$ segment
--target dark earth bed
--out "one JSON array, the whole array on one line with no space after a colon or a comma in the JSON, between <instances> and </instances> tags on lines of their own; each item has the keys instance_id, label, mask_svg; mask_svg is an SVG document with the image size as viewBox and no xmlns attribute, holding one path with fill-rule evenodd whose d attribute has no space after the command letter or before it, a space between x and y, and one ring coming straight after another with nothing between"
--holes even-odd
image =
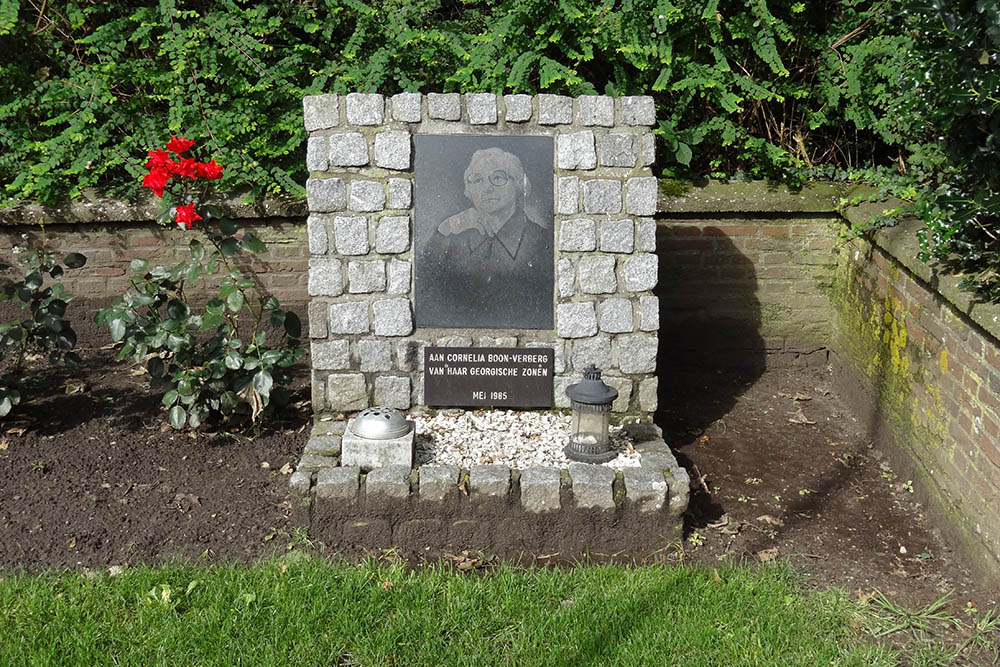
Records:
<instances>
[{"instance_id":1,"label":"dark earth bed","mask_svg":"<svg viewBox=\"0 0 1000 667\"><path fill-rule=\"evenodd\" d=\"M173 558L251 561L305 542L292 526L287 473L298 459L309 433L308 364L298 364L293 405L278 422L249 437L212 433L181 434L168 428L158 396L147 393L147 376L138 368L116 363L106 332L75 316L84 368L79 374L43 366L26 384L26 401L0 423L0 569L98 568ZM661 376L661 409L656 419L695 481L683 544L667 545L644 560L680 561L713 567L724 561L753 562L787 558L814 586L837 586L863 595L877 589L907 605L925 604L952 590L959 609L971 600L981 605L995 598L995 584L978 580L966 569L962 557L942 539L902 479L889 468L879 443L870 443L835 392L824 352L793 364L775 357L755 371L693 366L672 368ZM87 305L79 302L77 312L89 312Z\"/></svg>"}]
</instances>

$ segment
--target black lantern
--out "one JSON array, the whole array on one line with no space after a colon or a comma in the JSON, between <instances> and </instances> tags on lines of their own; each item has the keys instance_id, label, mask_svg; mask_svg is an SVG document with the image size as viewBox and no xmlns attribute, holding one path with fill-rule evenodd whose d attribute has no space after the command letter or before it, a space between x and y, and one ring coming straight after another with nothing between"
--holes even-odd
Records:
<instances>
[{"instance_id":1,"label":"black lantern","mask_svg":"<svg viewBox=\"0 0 1000 667\"><path fill-rule=\"evenodd\" d=\"M572 413L572 430L569 443L564 449L564 453L569 459L582 462L598 464L613 460L619 454L609 448L609 422L612 403L618 396L618 391L607 385L601 378L601 372L593 364L585 368L583 380L568 387L565 393L571 401Z\"/></svg>"}]
</instances>

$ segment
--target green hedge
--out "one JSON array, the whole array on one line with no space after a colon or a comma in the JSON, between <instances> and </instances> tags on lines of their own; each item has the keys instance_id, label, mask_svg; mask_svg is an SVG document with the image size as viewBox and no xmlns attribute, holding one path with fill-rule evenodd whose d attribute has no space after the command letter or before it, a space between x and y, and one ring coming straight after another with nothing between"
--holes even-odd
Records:
<instances>
[{"instance_id":1,"label":"green hedge","mask_svg":"<svg viewBox=\"0 0 1000 667\"><path fill-rule=\"evenodd\" d=\"M870 180L889 192L916 200L916 212L928 222L924 253L949 261L970 275L969 283L1000 299L1000 259L995 230L1000 207L1000 67L1000 0L958 0L945 6L916 0L810 2L782 0L411 0L182 1L107 3L94 0L27 2L0 0L0 177L7 200L29 199L52 203L92 186L121 197L137 193L145 151L177 133L197 140L228 166L224 187L301 196L304 172L301 96L322 92L472 91L584 94L653 94L658 105L659 166L665 175L766 178L797 182L814 177Z\"/></svg>"}]
</instances>

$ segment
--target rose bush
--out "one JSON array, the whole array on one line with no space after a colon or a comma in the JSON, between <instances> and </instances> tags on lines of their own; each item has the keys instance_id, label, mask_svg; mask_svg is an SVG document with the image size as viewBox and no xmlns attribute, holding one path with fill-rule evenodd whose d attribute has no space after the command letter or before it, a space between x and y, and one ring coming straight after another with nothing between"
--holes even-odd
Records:
<instances>
[{"instance_id":1,"label":"rose bush","mask_svg":"<svg viewBox=\"0 0 1000 667\"><path fill-rule=\"evenodd\" d=\"M0 324L0 362L4 362L4 369L0 376L0 417L7 415L22 399L21 386L30 361L47 356L49 363L54 365L63 363L72 368L79 367L80 359L73 350L78 338L65 314L73 295L65 291L60 281L45 287L45 276L57 281L64 273L64 268L77 269L86 263L86 256L76 252L66 255L61 265L43 244L35 246L29 243L27 247L17 247L13 249L23 267L18 280L6 279L0 289L0 301L12 301L20 304L25 316ZM3 270L12 268L4 265Z\"/></svg>"},{"instance_id":2,"label":"rose bush","mask_svg":"<svg viewBox=\"0 0 1000 667\"><path fill-rule=\"evenodd\" d=\"M238 262L247 266L250 256L267 252L267 245L249 231L241 234L238 225L213 205L204 203L211 190L212 182L222 178L224 169L213 160L204 163L189 155L196 143L182 137L174 137L161 149L150 151L142 184L165 201L160 223L173 223L186 232L197 223L208 244L192 237L188 245L190 258L171 267L151 266L145 258L131 260L130 290L97 315L95 320L108 326L113 340L122 344L118 360L129 358L146 365L153 390L163 390L163 401L173 428L196 428L210 420L231 425L244 421L255 423L288 402L289 367L304 351L300 344L301 322L295 313L281 309L277 299L255 289L251 270L240 269ZM217 294L198 309L185 298L185 288L204 280L217 281Z\"/></svg>"}]
</instances>

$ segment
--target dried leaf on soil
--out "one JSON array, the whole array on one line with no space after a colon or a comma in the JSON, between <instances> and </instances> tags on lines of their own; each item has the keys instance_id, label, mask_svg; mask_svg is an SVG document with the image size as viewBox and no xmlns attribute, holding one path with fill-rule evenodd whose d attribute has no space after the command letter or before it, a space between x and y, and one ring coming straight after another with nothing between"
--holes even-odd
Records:
<instances>
[{"instance_id":1,"label":"dried leaf on soil","mask_svg":"<svg viewBox=\"0 0 1000 667\"><path fill-rule=\"evenodd\" d=\"M773 526L782 526L785 524L782 520L774 518L773 516L765 514L757 517L756 520L769 524Z\"/></svg>"},{"instance_id":2,"label":"dried leaf on soil","mask_svg":"<svg viewBox=\"0 0 1000 667\"><path fill-rule=\"evenodd\" d=\"M717 521L706 524L710 528L719 529L729 524L730 518L728 514L723 514Z\"/></svg>"},{"instance_id":3,"label":"dried leaf on soil","mask_svg":"<svg viewBox=\"0 0 1000 667\"><path fill-rule=\"evenodd\" d=\"M8 450L9 446L9 440L5 438L6 439L0 440L0 451L4 451Z\"/></svg>"},{"instance_id":4,"label":"dried leaf on soil","mask_svg":"<svg viewBox=\"0 0 1000 667\"><path fill-rule=\"evenodd\" d=\"M88 389L86 385L83 381L75 380L69 380L65 383L64 390L66 395L71 395L83 393Z\"/></svg>"},{"instance_id":5,"label":"dried leaf on soil","mask_svg":"<svg viewBox=\"0 0 1000 667\"><path fill-rule=\"evenodd\" d=\"M756 552L756 556L760 559L761 562L768 562L774 560L778 555L778 548L769 548Z\"/></svg>"},{"instance_id":6,"label":"dried leaf on soil","mask_svg":"<svg viewBox=\"0 0 1000 667\"><path fill-rule=\"evenodd\" d=\"M29 429L26 427L14 427L7 430L7 433L19 436L23 435Z\"/></svg>"},{"instance_id":7,"label":"dried leaf on soil","mask_svg":"<svg viewBox=\"0 0 1000 667\"><path fill-rule=\"evenodd\" d=\"M788 419L789 423L804 425L814 425L816 422L807 418L804 414L801 408L792 416Z\"/></svg>"},{"instance_id":8,"label":"dried leaf on soil","mask_svg":"<svg viewBox=\"0 0 1000 667\"><path fill-rule=\"evenodd\" d=\"M286 475L291 474L294 470L289 463L285 463L279 470L280 474Z\"/></svg>"}]
</instances>

